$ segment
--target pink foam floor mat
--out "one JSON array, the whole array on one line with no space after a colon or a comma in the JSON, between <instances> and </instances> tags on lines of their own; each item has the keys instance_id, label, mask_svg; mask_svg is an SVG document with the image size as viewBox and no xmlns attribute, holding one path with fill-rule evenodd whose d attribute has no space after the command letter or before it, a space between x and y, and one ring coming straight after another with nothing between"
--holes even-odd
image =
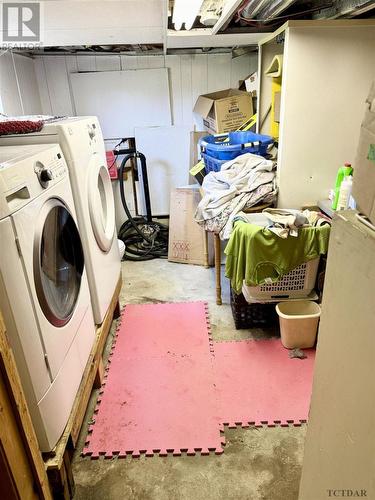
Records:
<instances>
[{"instance_id":1,"label":"pink foam floor mat","mask_svg":"<svg viewBox=\"0 0 375 500\"><path fill-rule=\"evenodd\" d=\"M124 334L117 350L121 349L121 356L129 358L140 357L144 358L167 355L190 355L198 353L208 354L207 348L212 349L211 329L209 323L207 303L202 302L188 302L184 303L168 303L127 305L122 312L120 331Z\"/></svg>"},{"instance_id":2,"label":"pink foam floor mat","mask_svg":"<svg viewBox=\"0 0 375 500\"><path fill-rule=\"evenodd\" d=\"M106 375L83 453L95 459L102 455L108 458L115 456L166 455L197 454L222 453L225 439L222 433L224 426L275 425L298 425L307 420L311 393L315 350L305 350L307 357L302 360L289 358L279 339L220 342L213 344L210 331L207 304L200 302L129 305L124 308L106 371Z\"/></svg>"},{"instance_id":3,"label":"pink foam floor mat","mask_svg":"<svg viewBox=\"0 0 375 500\"><path fill-rule=\"evenodd\" d=\"M303 359L290 359L287 351L282 345L279 339L270 340L252 340L215 343L215 376L220 422L231 427L238 425L245 427L252 425L286 425L290 424L299 425L307 420L311 395L314 359L315 353L314 349L304 350L307 357Z\"/></svg>"},{"instance_id":4,"label":"pink foam floor mat","mask_svg":"<svg viewBox=\"0 0 375 500\"><path fill-rule=\"evenodd\" d=\"M189 454L214 452L221 453L223 441L217 421L216 411L217 407L212 364L211 344L207 322L207 306L203 303L185 303L177 304L126 305L118 332L102 396L98 404L84 453L94 458L103 455L110 457L114 455L135 457L143 453L150 457L154 454L164 455L171 453L178 455L185 451Z\"/></svg>"}]
</instances>

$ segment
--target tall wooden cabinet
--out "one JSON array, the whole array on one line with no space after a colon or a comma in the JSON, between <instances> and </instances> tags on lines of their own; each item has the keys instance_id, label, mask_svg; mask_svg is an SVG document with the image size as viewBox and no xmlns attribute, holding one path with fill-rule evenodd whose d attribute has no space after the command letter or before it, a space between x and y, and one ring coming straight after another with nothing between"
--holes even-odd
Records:
<instances>
[{"instance_id":1,"label":"tall wooden cabinet","mask_svg":"<svg viewBox=\"0 0 375 500\"><path fill-rule=\"evenodd\" d=\"M261 133L269 134L271 113L267 114L271 101L272 79L264 74L276 54L283 54L283 67L280 110L278 169L279 193L278 205L285 208L299 208L304 205L315 205L317 201L328 197L328 190L334 186L337 169L347 161L354 162L364 108L364 103L375 75L375 20L333 20L329 21L290 21L274 33L261 41L259 45L259 123L264 122L260 129Z\"/></svg>"}]
</instances>

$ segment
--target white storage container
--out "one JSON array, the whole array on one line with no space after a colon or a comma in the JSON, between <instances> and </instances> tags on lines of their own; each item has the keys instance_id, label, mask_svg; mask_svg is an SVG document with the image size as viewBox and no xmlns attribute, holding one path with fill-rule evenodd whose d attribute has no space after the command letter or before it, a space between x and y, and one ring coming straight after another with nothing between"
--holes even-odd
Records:
<instances>
[{"instance_id":1,"label":"white storage container","mask_svg":"<svg viewBox=\"0 0 375 500\"><path fill-rule=\"evenodd\" d=\"M125 245L123 241L119 239L118 240L118 245L120 256L121 261L123 257L125 252Z\"/></svg>"},{"instance_id":2,"label":"white storage container","mask_svg":"<svg viewBox=\"0 0 375 500\"><path fill-rule=\"evenodd\" d=\"M250 303L254 302L286 300L288 299L315 298L310 295L314 287L320 258L318 257L293 269L276 282L268 284L264 284L257 286L251 286L243 285L242 292L246 301Z\"/></svg>"},{"instance_id":3,"label":"white storage container","mask_svg":"<svg viewBox=\"0 0 375 500\"><path fill-rule=\"evenodd\" d=\"M299 301L283 302L276 305L276 310L279 317L281 340L283 346L289 349L300 348L308 348L313 347L315 343L317 330L321 309L319 305L312 301L303 300Z\"/></svg>"}]
</instances>

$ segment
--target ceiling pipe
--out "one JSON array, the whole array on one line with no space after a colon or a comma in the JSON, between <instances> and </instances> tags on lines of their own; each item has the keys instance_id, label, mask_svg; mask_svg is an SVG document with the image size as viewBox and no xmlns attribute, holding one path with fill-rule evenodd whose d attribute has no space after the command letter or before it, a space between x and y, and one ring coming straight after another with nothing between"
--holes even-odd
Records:
<instances>
[{"instance_id":1,"label":"ceiling pipe","mask_svg":"<svg viewBox=\"0 0 375 500\"><path fill-rule=\"evenodd\" d=\"M341 1L335 0L332 6L328 8L324 8L317 13L313 15L313 19L334 19L348 17L352 18L358 16L367 12L375 8L375 2L367 0L345 0Z\"/></svg>"},{"instance_id":2,"label":"ceiling pipe","mask_svg":"<svg viewBox=\"0 0 375 500\"><path fill-rule=\"evenodd\" d=\"M289 8L292 4L296 2L296 0L274 0L268 3L259 13L257 17L261 19L264 23L270 21L276 17L282 12Z\"/></svg>"},{"instance_id":3,"label":"ceiling pipe","mask_svg":"<svg viewBox=\"0 0 375 500\"><path fill-rule=\"evenodd\" d=\"M244 19L245 20L249 20L254 19L254 18L262 8L264 8L272 1L270 0L249 0L244 6L237 11L237 13L239 17Z\"/></svg>"},{"instance_id":4,"label":"ceiling pipe","mask_svg":"<svg viewBox=\"0 0 375 500\"><path fill-rule=\"evenodd\" d=\"M363 7L358 7L347 16L351 18L352 18L360 15L375 9L375 3L373 2L367 2L367 5L361 6Z\"/></svg>"}]
</instances>

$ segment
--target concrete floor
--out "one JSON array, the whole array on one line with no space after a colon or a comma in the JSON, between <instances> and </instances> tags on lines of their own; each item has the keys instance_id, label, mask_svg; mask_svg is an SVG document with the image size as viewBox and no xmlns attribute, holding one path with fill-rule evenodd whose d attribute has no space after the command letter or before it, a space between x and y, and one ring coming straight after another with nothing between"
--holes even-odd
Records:
<instances>
[{"instance_id":1,"label":"concrete floor","mask_svg":"<svg viewBox=\"0 0 375 500\"><path fill-rule=\"evenodd\" d=\"M154 500L218 500L222 499L277 500L297 500L306 427L288 427L236 429L225 429L226 443L224 454L219 456L143 457L136 459L93 460L79 456L86 437L87 425L91 418L97 395L96 390L90 402L73 465L76 488L75 500L104 500L131 499ZM210 317L214 341L220 341L247 338L269 338L278 332L259 329L247 330L235 330L229 303L229 281L223 278L223 306L217 306L215 302L214 270L196 266L174 264L161 259L141 263L123 262L123 286L120 304L151 302L204 300L209 303ZM107 353L110 347L110 336Z\"/></svg>"}]
</instances>

